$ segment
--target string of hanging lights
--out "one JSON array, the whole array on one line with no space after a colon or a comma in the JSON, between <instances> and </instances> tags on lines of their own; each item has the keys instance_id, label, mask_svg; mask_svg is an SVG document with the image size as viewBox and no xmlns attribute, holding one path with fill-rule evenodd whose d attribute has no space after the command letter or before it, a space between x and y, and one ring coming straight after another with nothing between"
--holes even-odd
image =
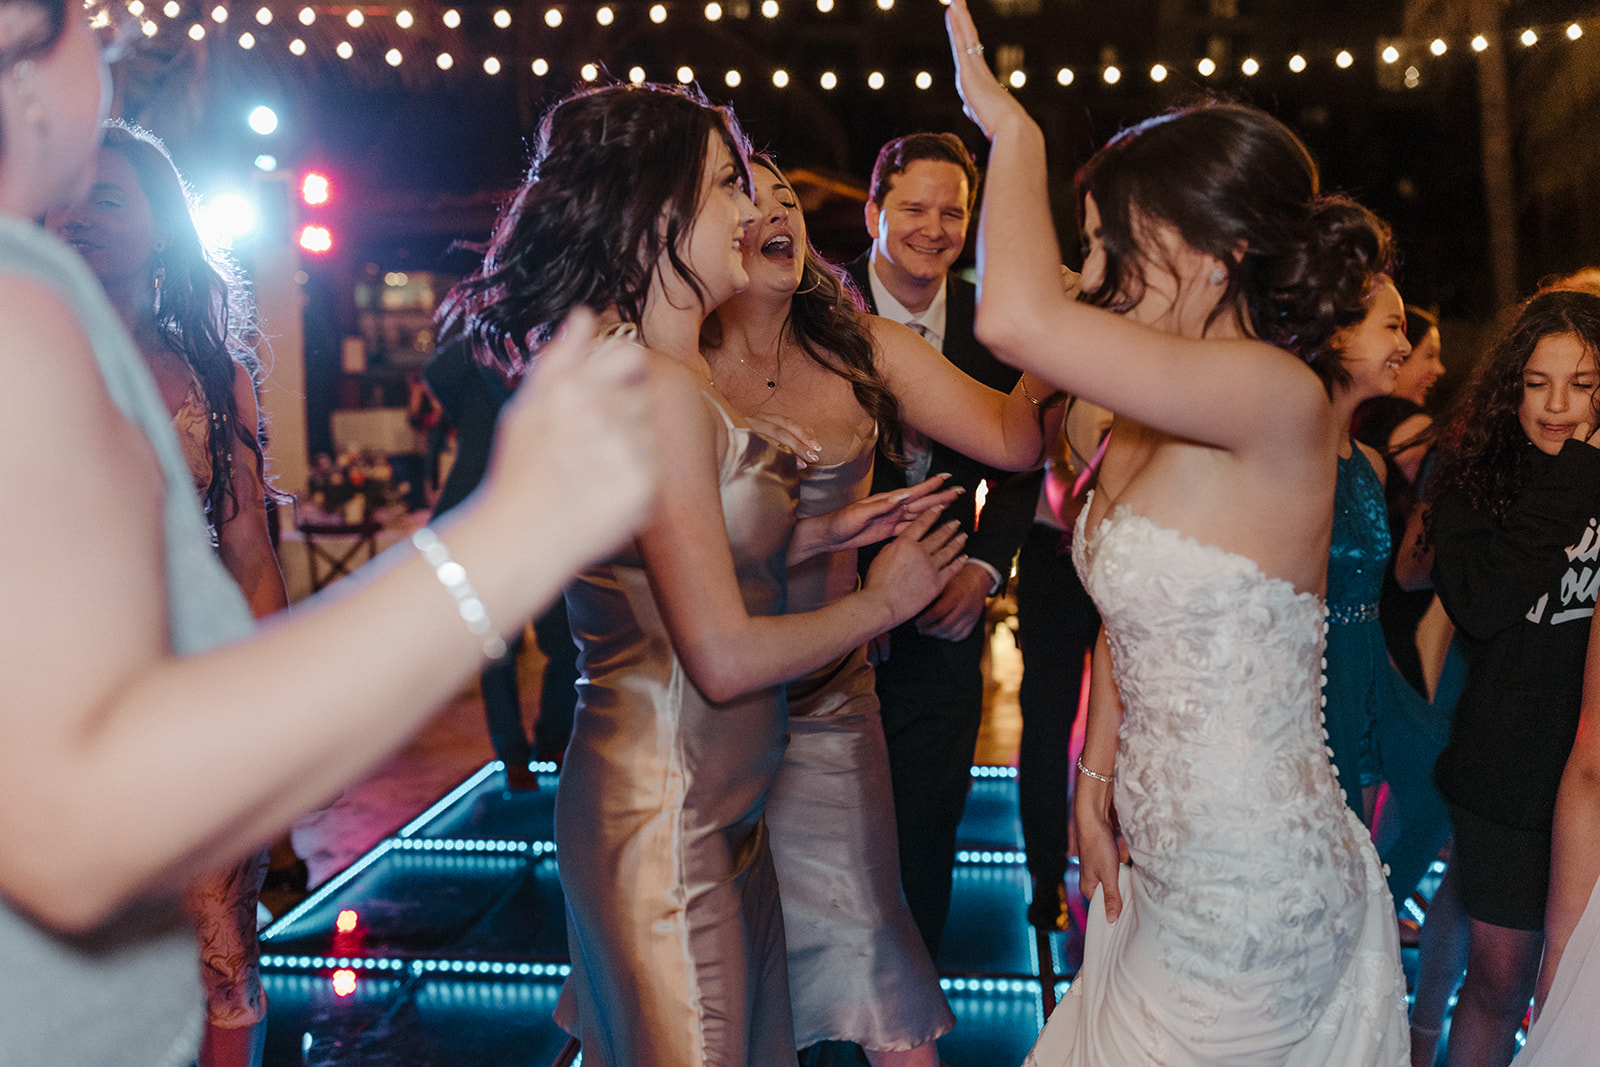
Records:
<instances>
[{"instance_id":1,"label":"string of hanging lights","mask_svg":"<svg viewBox=\"0 0 1600 1067\"><path fill-rule=\"evenodd\" d=\"M698 7L693 0L627 4L605 3L593 8L555 3L541 13L546 54L529 54L526 35L504 35L505 48L495 48L495 33L513 30L514 16L508 8L493 9L488 18L494 30L466 39L461 10L448 7L420 13L404 6L324 4L243 4L238 11L221 2L205 10L203 2L127 0L126 6L146 37L177 31L198 42L210 35L230 40L243 51L283 49L295 57L318 58L329 51L341 61L380 61L395 69L405 64L430 63L443 72L477 69L492 77L518 66L544 78L561 66L588 82L612 75L637 83L652 80L720 82L733 90L762 77L780 91L807 80L828 92L852 82L875 92L897 84L930 91L949 72L929 70L812 70L804 76L782 67L756 71L737 69L697 70L688 57L659 71L633 65L625 72L609 70L604 56L573 62L559 32L573 20L590 15L599 27L625 26L638 17L658 27L673 19L698 17L713 24L729 17L780 19L784 0L762 0L753 13L748 2L711 0ZM1486 51L1492 38L1485 32L1454 40L1442 36L1423 40L1387 38L1275 55L1247 54L1225 65L1209 55L1151 63L1141 74L1155 85L1185 73L1208 84L1257 79L1273 74L1292 77L1320 72L1335 75L1366 65L1413 90L1423 82L1424 64L1443 62L1453 55ZM1061 88L1095 85L1108 89L1138 85L1139 71L1123 68L1110 47L1094 69L1054 64L1014 65L1000 73L1015 91L1036 84ZM1502 38L1503 46L1532 49L1548 42L1577 42L1586 34L1582 20L1510 30ZM819 15L835 13L836 0L810 0ZM892 12L897 0L871 0L882 13Z\"/></svg>"}]
</instances>

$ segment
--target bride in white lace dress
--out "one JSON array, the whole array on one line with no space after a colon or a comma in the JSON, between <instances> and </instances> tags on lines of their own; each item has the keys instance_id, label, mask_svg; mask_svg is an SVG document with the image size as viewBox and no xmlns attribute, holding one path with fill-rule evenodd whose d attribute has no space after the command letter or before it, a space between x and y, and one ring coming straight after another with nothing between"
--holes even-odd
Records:
<instances>
[{"instance_id":1,"label":"bride in white lace dress","mask_svg":"<svg viewBox=\"0 0 1600 1067\"><path fill-rule=\"evenodd\" d=\"M1168 113L1120 134L1079 173L1086 247L1083 303L1068 302L1054 286L1056 258L1041 131L990 74L964 0L952 0L948 22L965 106L992 142L980 235L981 293L976 332L996 355L1118 413L1094 499L1080 518L1075 561L1104 618L1094 683L1076 806L1084 893L1093 893L1083 969L1027 1061L1040 1067L1192 1064L1397 1067L1408 1059L1404 991L1391 903L1371 840L1344 803L1326 751L1319 715L1325 583L1340 438L1327 387L1347 375L1334 339L1364 315L1365 301L1390 259L1386 227L1354 202L1319 195L1315 163L1292 132L1259 110L1222 103ZM1134 863L1118 864L1112 801Z\"/></svg>"}]
</instances>

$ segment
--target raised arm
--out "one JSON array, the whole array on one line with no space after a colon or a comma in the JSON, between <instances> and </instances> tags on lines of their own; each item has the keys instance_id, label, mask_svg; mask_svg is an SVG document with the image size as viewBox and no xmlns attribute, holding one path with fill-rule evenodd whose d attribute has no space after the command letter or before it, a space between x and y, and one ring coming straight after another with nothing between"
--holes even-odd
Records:
<instances>
[{"instance_id":1,"label":"raised arm","mask_svg":"<svg viewBox=\"0 0 1600 1067\"><path fill-rule=\"evenodd\" d=\"M167 645L160 510L163 488L148 441L112 405L84 336L60 297L36 283L0 277L0 373L11 386L0 393L0 429L8 455L31 460L7 464L0 476L6 499L28 502L0 527L0 577L9 609L0 615L0 839L0 892L43 921L68 930L92 927L142 891L176 886L269 840L294 818L385 757L482 665L484 645L463 626L451 595L410 545L390 550L376 566L266 624L259 636L200 655L175 658ZM486 488L440 531L503 635L519 629L582 563L619 543L643 513L653 486L649 399L638 353L615 346L585 357L590 326L553 349L531 386L511 402ZM569 447L573 439L588 442L580 460Z\"/></svg>"},{"instance_id":2,"label":"raised arm","mask_svg":"<svg viewBox=\"0 0 1600 1067\"><path fill-rule=\"evenodd\" d=\"M1053 401L1054 386L1034 375L1026 373L1009 395L1002 393L967 376L913 330L890 320L875 316L867 318L873 331L879 371L899 402L902 420L922 433L982 463L1005 470L1026 470L1040 465L1045 442L1052 439L1060 424L1062 405Z\"/></svg>"},{"instance_id":3,"label":"raised arm","mask_svg":"<svg viewBox=\"0 0 1600 1067\"><path fill-rule=\"evenodd\" d=\"M263 618L287 607L287 593L278 560L272 546L265 506L264 470L258 457L230 428L217 431L230 433L237 510L218 528L218 552L224 565L240 587L255 618ZM254 383L242 366L235 366L234 387L237 415L240 425L254 432L259 418L258 400Z\"/></svg>"},{"instance_id":4,"label":"raised arm","mask_svg":"<svg viewBox=\"0 0 1600 1067\"><path fill-rule=\"evenodd\" d=\"M1545 923L1545 948L1535 991L1536 1011L1543 1007L1568 941L1592 898L1600 869L1600 775L1600 627L1592 621L1586 659L1581 714L1577 735L1558 790L1553 829L1551 876Z\"/></svg>"},{"instance_id":5,"label":"raised arm","mask_svg":"<svg viewBox=\"0 0 1600 1067\"><path fill-rule=\"evenodd\" d=\"M658 416L661 452L674 458L665 473L655 512L639 541L651 587L676 651L692 681L712 701L722 701L794 678L837 658L910 617L931 600L961 563L961 538L948 522L929 535L940 512L930 508L880 553L862 589L811 613L750 616L739 591L717 481L722 425L689 372L676 364L661 371L667 388Z\"/></svg>"},{"instance_id":6,"label":"raised arm","mask_svg":"<svg viewBox=\"0 0 1600 1067\"><path fill-rule=\"evenodd\" d=\"M981 291L976 328L979 339L1002 360L1039 375L1066 390L1168 434L1237 451L1274 450L1321 432L1326 397L1314 374L1297 360L1256 340L1190 340L1073 301L1061 291L1056 236L1050 213L1043 136L1021 105L1000 86L983 59L982 48L964 0L952 0L946 16L965 111L981 126L991 145L978 233L978 257Z\"/></svg>"}]
</instances>

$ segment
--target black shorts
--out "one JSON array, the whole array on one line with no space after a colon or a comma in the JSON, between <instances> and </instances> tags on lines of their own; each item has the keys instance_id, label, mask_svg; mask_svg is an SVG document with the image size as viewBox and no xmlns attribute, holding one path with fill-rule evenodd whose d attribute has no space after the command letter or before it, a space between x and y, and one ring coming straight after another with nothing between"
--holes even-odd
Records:
<instances>
[{"instance_id":1,"label":"black shorts","mask_svg":"<svg viewBox=\"0 0 1600 1067\"><path fill-rule=\"evenodd\" d=\"M1543 931L1550 873L1552 834L1504 826L1451 804L1454 832L1450 864L1459 881L1464 911L1474 920L1505 928L1530 931Z\"/></svg>"}]
</instances>

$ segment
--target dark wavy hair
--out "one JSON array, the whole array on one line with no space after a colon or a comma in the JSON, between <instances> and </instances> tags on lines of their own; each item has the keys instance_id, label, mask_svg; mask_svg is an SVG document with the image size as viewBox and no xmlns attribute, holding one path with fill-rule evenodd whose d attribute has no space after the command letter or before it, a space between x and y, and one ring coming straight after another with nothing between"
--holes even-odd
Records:
<instances>
[{"instance_id":1,"label":"dark wavy hair","mask_svg":"<svg viewBox=\"0 0 1600 1067\"><path fill-rule=\"evenodd\" d=\"M266 485L262 444L263 424L241 425L234 389L236 368L242 367L257 385L261 368L252 343L256 326L253 301L236 267L221 250L208 244L196 227L193 215L195 200L162 141L150 131L115 120L106 123L101 151L115 153L131 166L166 246L157 256L165 276L160 287L160 303L154 314L155 331L167 348L182 358L201 384L210 414L210 446L213 476L202 503L212 525L219 527L240 512L232 466L234 440L250 448L261 484Z\"/></svg>"},{"instance_id":2,"label":"dark wavy hair","mask_svg":"<svg viewBox=\"0 0 1600 1067\"><path fill-rule=\"evenodd\" d=\"M1416 305L1406 304L1404 310L1406 320L1405 335L1409 344L1414 348L1421 344L1429 332L1438 328L1438 318L1434 312Z\"/></svg>"},{"instance_id":3,"label":"dark wavy hair","mask_svg":"<svg viewBox=\"0 0 1600 1067\"><path fill-rule=\"evenodd\" d=\"M1538 293L1520 306L1513 322L1477 364L1438 433L1439 442L1437 467L1428 484L1428 500L1434 501L1447 494L1460 497L1473 509L1490 513L1502 523L1508 519L1512 505L1522 489L1526 456L1532 446L1520 422L1524 368L1542 339L1567 333L1576 337L1592 359L1600 360L1600 296L1582 290L1551 290Z\"/></svg>"},{"instance_id":4,"label":"dark wavy hair","mask_svg":"<svg viewBox=\"0 0 1600 1067\"><path fill-rule=\"evenodd\" d=\"M704 288L679 249L701 208L702 174L710 137L722 138L749 188L746 140L732 112L712 105L696 87L616 84L578 92L557 103L542 119L528 176L499 217L480 268L449 291L438 313L441 337L467 336L479 357L512 376L520 373L573 307L584 306L601 313L614 307L626 322L640 321L653 279L663 259L704 300Z\"/></svg>"},{"instance_id":5,"label":"dark wavy hair","mask_svg":"<svg viewBox=\"0 0 1600 1067\"><path fill-rule=\"evenodd\" d=\"M1377 277L1392 273L1393 249L1389 228L1371 212L1347 197L1321 194L1318 168L1304 144L1283 123L1255 108L1220 100L1170 110L1120 133L1090 159L1077 175L1078 197L1094 196L1100 216L1106 260L1105 278L1084 300L1120 313L1132 309L1145 293L1145 272L1151 264L1146 227L1152 223L1171 225L1186 245L1226 264L1226 287L1207 325L1231 311L1244 331L1289 351L1310 363L1329 390L1350 378L1329 347L1338 331L1362 320Z\"/></svg>"},{"instance_id":6,"label":"dark wavy hair","mask_svg":"<svg viewBox=\"0 0 1600 1067\"><path fill-rule=\"evenodd\" d=\"M865 318L866 306L845 272L823 258L812 245L808 235L803 254L803 269L799 286L790 303L787 330L808 357L822 367L850 382L856 400L878 425L880 450L895 463L905 464L898 401L878 372L872 335ZM719 316L714 311L701 329L702 346L713 350L722 347L723 333ZM754 153L750 164L768 170L786 185L790 184L769 154Z\"/></svg>"}]
</instances>

